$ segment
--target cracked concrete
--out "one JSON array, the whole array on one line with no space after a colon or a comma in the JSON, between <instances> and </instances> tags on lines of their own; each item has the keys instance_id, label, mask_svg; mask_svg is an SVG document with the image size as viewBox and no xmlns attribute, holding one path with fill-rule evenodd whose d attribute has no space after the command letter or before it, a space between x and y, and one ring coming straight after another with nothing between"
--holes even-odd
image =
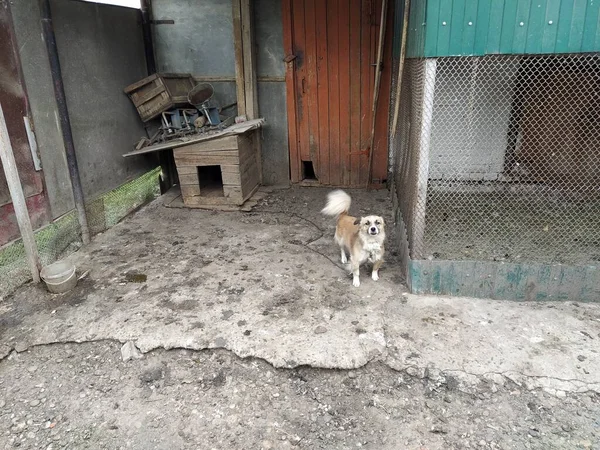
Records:
<instances>
[{"instance_id":1,"label":"cracked concrete","mask_svg":"<svg viewBox=\"0 0 600 450\"><path fill-rule=\"evenodd\" d=\"M371 361L379 361L391 368L422 377L452 378L466 390L484 380L502 384L509 380L530 389L541 388L559 397L566 392L600 391L600 362L596 345L600 337L600 309L594 304L558 303L527 303L408 295L400 277L397 256L390 250L379 281L374 283L363 269L361 288L353 288L345 270L335 261L339 254L332 242L334 222L319 215L327 189L293 189L273 192L253 213L231 213L165 208L160 199L100 236L87 248L71 256L80 273L90 272L72 292L56 296L48 294L42 286L26 285L0 303L0 357L5 357L13 349L21 352L33 346L62 342L84 342L102 340L132 341L144 353L161 348L209 349L226 348L239 356L260 358L279 368L307 367L349 369L361 367ZM353 214L372 212L385 215L391 225L390 202L386 192L353 192ZM394 241L392 226L388 228L389 239Z\"/></svg>"}]
</instances>

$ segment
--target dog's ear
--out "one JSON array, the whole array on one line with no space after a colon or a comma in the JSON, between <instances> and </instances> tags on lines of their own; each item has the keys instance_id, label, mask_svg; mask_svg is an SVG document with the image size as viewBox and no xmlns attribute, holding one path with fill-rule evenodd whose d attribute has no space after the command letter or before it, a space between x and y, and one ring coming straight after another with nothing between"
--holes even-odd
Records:
<instances>
[{"instance_id":1,"label":"dog's ear","mask_svg":"<svg viewBox=\"0 0 600 450\"><path fill-rule=\"evenodd\" d=\"M354 225L359 225L361 221L361 218L357 218L354 222Z\"/></svg>"}]
</instances>

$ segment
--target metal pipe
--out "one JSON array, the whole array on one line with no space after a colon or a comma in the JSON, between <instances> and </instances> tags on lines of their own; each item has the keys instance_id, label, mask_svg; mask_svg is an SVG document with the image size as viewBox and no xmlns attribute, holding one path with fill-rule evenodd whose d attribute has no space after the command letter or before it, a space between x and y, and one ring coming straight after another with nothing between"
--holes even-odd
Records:
<instances>
[{"instance_id":1,"label":"metal pipe","mask_svg":"<svg viewBox=\"0 0 600 450\"><path fill-rule=\"evenodd\" d=\"M150 8L150 0L141 0L141 5L142 27L144 46L145 56L148 75L154 74L156 71L156 63L155 59L151 25Z\"/></svg>"},{"instance_id":2,"label":"metal pipe","mask_svg":"<svg viewBox=\"0 0 600 450\"><path fill-rule=\"evenodd\" d=\"M85 208L83 192L78 166L64 88L55 35L51 15L50 3L49 0L40 0L40 9L43 34L47 49L58 112L62 133L69 173L76 207L78 215L78 219L81 229L83 243L87 245L90 241L90 236Z\"/></svg>"}]
</instances>

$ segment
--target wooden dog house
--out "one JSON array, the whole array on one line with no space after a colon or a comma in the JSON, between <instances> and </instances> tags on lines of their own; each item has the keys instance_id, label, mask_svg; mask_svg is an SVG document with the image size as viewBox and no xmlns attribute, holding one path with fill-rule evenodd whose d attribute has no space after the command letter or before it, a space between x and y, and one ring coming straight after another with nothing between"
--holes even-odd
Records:
<instances>
[{"instance_id":1,"label":"wooden dog house","mask_svg":"<svg viewBox=\"0 0 600 450\"><path fill-rule=\"evenodd\" d=\"M259 166L259 153L256 148L254 136L255 130L250 130L244 133L201 142L197 142L174 149L174 157L179 178L183 201L186 206L193 207L199 207L217 205L227 205L240 206L257 191L260 183Z\"/></svg>"}]
</instances>

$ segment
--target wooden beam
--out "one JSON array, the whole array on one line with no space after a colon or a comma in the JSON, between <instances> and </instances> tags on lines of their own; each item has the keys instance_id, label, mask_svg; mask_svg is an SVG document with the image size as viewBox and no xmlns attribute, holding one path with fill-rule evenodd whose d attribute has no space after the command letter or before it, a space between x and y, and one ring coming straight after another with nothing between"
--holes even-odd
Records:
<instances>
[{"instance_id":1,"label":"wooden beam","mask_svg":"<svg viewBox=\"0 0 600 450\"><path fill-rule=\"evenodd\" d=\"M301 167L299 163L300 159L298 154L297 125L296 91L295 68L295 61L296 57L293 53L294 49L293 42L293 0L282 0L283 39L286 67L286 101L288 124L288 138L289 158L291 181L293 183L297 183L301 181Z\"/></svg>"},{"instance_id":2,"label":"wooden beam","mask_svg":"<svg viewBox=\"0 0 600 450\"><path fill-rule=\"evenodd\" d=\"M258 101L257 90L256 67L253 10L251 0L240 0L241 4L243 63L244 67L244 84L246 103L246 114L250 120L258 118Z\"/></svg>"},{"instance_id":3,"label":"wooden beam","mask_svg":"<svg viewBox=\"0 0 600 450\"><path fill-rule=\"evenodd\" d=\"M233 14L234 47L235 57L235 67L237 95L237 105L238 115L242 115L246 114L245 88L244 90L245 83L243 49L241 8L241 4L240 0L233 0L232 14Z\"/></svg>"},{"instance_id":4,"label":"wooden beam","mask_svg":"<svg viewBox=\"0 0 600 450\"><path fill-rule=\"evenodd\" d=\"M369 151L368 174L367 179L367 189L369 189L372 181L372 169L374 150L375 133L377 110L381 78L383 58L383 54L385 35L387 20L387 14L388 4L387 0L383 0L382 5L377 53L375 82L373 94L372 117L370 142Z\"/></svg>"},{"instance_id":5,"label":"wooden beam","mask_svg":"<svg viewBox=\"0 0 600 450\"><path fill-rule=\"evenodd\" d=\"M233 0L234 45L236 68L236 84L238 104L238 115L245 114L249 120L257 119L259 115L256 64L253 7L252 0ZM256 158L261 184L263 180L262 172L261 139L260 133L254 133L253 137L254 147L256 151ZM243 109L239 107L241 100L243 104Z\"/></svg>"},{"instance_id":6,"label":"wooden beam","mask_svg":"<svg viewBox=\"0 0 600 450\"><path fill-rule=\"evenodd\" d=\"M410 5L410 0L405 0L404 4L401 44L401 49L398 73L396 92L392 128L392 139L395 137L399 116L402 82L405 63L406 47Z\"/></svg>"},{"instance_id":7,"label":"wooden beam","mask_svg":"<svg viewBox=\"0 0 600 450\"><path fill-rule=\"evenodd\" d=\"M3 167L18 225L24 246L25 254L32 276L33 282L40 283L40 263L37 246L35 242L34 235L18 171L2 107L0 104L0 161Z\"/></svg>"}]
</instances>

